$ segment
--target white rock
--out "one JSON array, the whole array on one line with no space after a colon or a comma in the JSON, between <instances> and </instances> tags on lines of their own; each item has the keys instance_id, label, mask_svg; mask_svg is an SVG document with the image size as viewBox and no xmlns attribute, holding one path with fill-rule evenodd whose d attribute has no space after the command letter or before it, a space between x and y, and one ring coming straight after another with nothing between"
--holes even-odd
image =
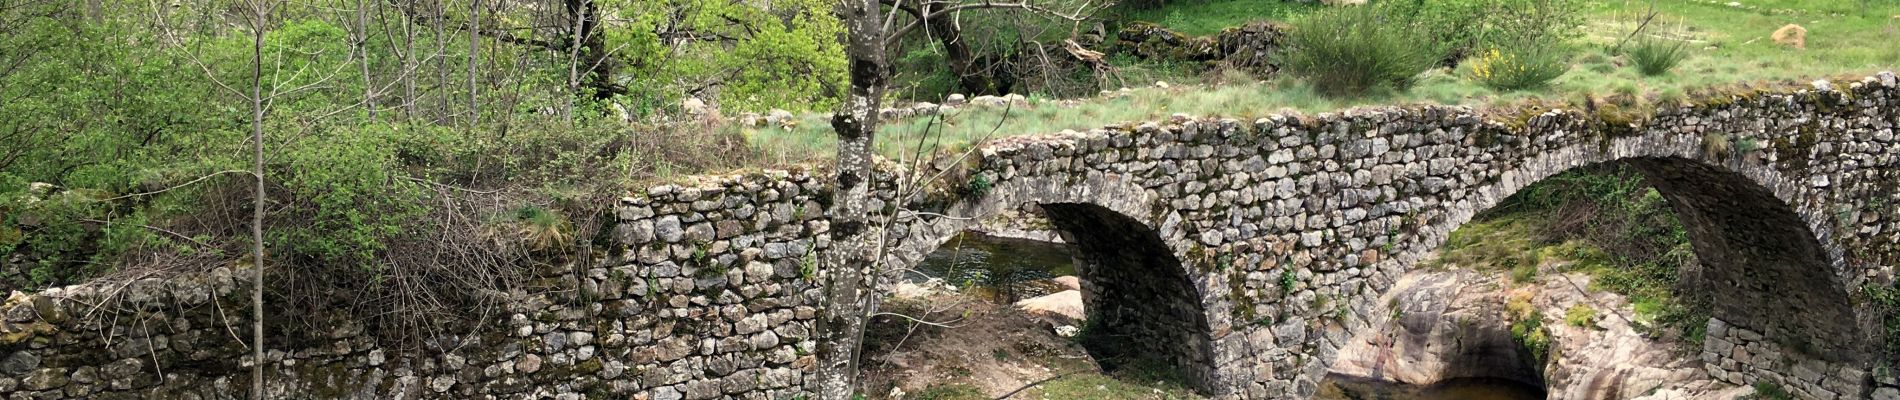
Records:
<instances>
[{"instance_id":1,"label":"white rock","mask_svg":"<svg viewBox=\"0 0 1900 400\"><path fill-rule=\"evenodd\" d=\"M1079 290L1065 290L1053 294L1022 300L1013 304L1017 308L1034 315L1062 318L1071 321L1081 321L1086 319L1084 304Z\"/></svg>"},{"instance_id":2,"label":"white rock","mask_svg":"<svg viewBox=\"0 0 1900 400\"><path fill-rule=\"evenodd\" d=\"M704 101L696 97L688 97L682 104L682 110L689 115L703 115L710 111L710 109Z\"/></svg>"},{"instance_id":3,"label":"white rock","mask_svg":"<svg viewBox=\"0 0 1900 400\"><path fill-rule=\"evenodd\" d=\"M777 125L781 124L785 121L791 120L794 116L791 112L780 109L771 109L766 115L765 122L770 125Z\"/></svg>"},{"instance_id":4,"label":"white rock","mask_svg":"<svg viewBox=\"0 0 1900 400\"><path fill-rule=\"evenodd\" d=\"M1078 327L1071 325L1061 325L1054 328L1056 334L1061 337L1067 338L1076 336L1080 330Z\"/></svg>"},{"instance_id":5,"label":"white rock","mask_svg":"<svg viewBox=\"0 0 1900 400\"><path fill-rule=\"evenodd\" d=\"M1068 290L1081 290L1081 283L1079 278L1075 276L1061 276L1050 279L1051 281Z\"/></svg>"}]
</instances>

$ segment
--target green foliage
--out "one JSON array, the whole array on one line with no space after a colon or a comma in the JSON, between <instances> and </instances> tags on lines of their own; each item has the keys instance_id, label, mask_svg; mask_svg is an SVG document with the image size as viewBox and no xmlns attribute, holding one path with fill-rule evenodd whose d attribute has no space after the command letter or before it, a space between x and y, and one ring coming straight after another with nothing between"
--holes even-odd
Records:
<instances>
[{"instance_id":1,"label":"green foliage","mask_svg":"<svg viewBox=\"0 0 1900 400\"><path fill-rule=\"evenodd\" d=\"M962 92L955 74L943 67L948 63L940 44L932 42L917 46L894 56L891 62L893 66L893 86L890 90L897 98L931 102L940 102L950 94Z\"/></svg>"},{"instance_id":2,"label":"green foliage","mask_svg":"<svg viewBox=\"0 0 1900 400\"><path fill-rule=\"evenodd\" d=\"M682 90L719 81L727 84L717 100L727 108L742 110L781 108L796 110L826 109L835 107L843 91L837 86L846 80L842 42L838 41L845 29L831 12L831 3L820 0L798 0L773 2L769 7L741 2L707 2L687 0L604 0L597 3L604 12L627 18L624 25L606 31L605 47L613 50L613 57L631 63L624 76L613 80L631 82L629 100L658 99L678 99ZM734 40L680 40L660 37L662 33L692 32L695 36L730 38ZM678 104L673 100L661 104Z\"/></svg>"},{"instance_id":3,"label":"green foliage","mask_svg":"<svg viewBox=\"0 0 1900 400\"><path fill-rule=\"evenodd\" d=\"M1279 284L1282 297L1290 296L1297 282L1297 277L1290 268L1283 271L1279 277Z\"/></svg>"},{"instance_id":4,"label":"green foliage","mask_svg":"<svg viewBox=\"0 0 1900 400\"><path fill-rule=\"evenodd\" d=\"M1118 1L1112 11L1114 19L1158 23L1174 31L1192 35L1209 35L1254 21L1285 21L1326 7L1316 2L1237 0L1195 0L1170 2L1164 7L1155 0Z\"/></svg>"},{"instance_id":5,"label":"green foliage","mask_svg":"<svg viewBox=\"0 0 1900 400\"><path fill-rule=\"evenodd\" d=\"M1637 41L1624 53L1644 76L1660 76L1674 68L1690 55L1686 42L1680 40L1646 37Z\"/></svg>"},{"instance_id":6,"label":"green foliage","mask_svg":"<svg viewBox=\"0 0 1900 400\"><path fill-rule=\"evenodd\" d=\"M1549 362L1551 339L1548 332L1543 326L1541 320L1541 313L1534 312L1531 316L1514 322L1511 326L1513 339L1528 352L1542 362Z\"/></svg>"},{"instance_id":7,"label":"green foliage","mask_svg":"<svg viewBox=\"0 0 1900 400\"><path fill-rule=\"evenodd\" d=\"M1176 399L1200 398L1185 383L1185 379L1168 366L1153 362L1139 362L1120 366L1107 374L1086 372L1066 374L1040 385L1043 398L1058 399L1095 400Z\"/></svg>"},{"instance_id":8,"label":"green foliage","mask_svg":"<svg viewBox=\"0 0 1900 400\"><path fill-rule=\"evenodd\" d=\"M548 250L567 245L572 241L571 233L572 229L567 220L557 211L534 205L524 205L516 210L513 221L518 227L516 234L525 245L534 250Z\"/></svg>"},{"instance_id":9,"label":"green foliage","mask_svg":"<svg viewBox=\"0 0 1900 400\"><path fill-rule=\"evenodd\" d=\"M1377 89L1404 90L1410 87L1418 75L1434 65L1437 55L1417 42L1418 31L1410 25L1394 23L1394 17L1378 7L1345 7L1317 12L1295 22L1287 41L1292 51L1287 55L1286 66L1293 73L1303 78L1322 94L1339 97L1360 96Z\"/></svg>"},{"instance_id":10,"label":"green foliage","mask_svg":"<svg viewBox=\"0 0 1900 400\"><path fill-rule=\"evenodd\" d=\"M1540 261L1533 251L1528 257L1520 259L1519 258L1507 259L1509 268L1512 280L1519 283L1529 283L1537 278Z\"/></svg>"},{"instance_id":11,"label":"green foliage","mask_svg":"<svg viewBox=\"0 0 1900 400\"><path fill-rule=\"evenodd\" d=\"M993 184L988 176L980 173L976 174L972 174L969 180L963 189L964 196L968 199L979 199L987 195L992 188Z\"/></svg>"},{"instance_id":12,"label":"green foliage","mask_svg":"<svg viewBox=\"0 0 1900 400\"><path fill-rule=\"evenodd\" d=\"M1571 326L1587 328L1593 327L1597 320L1598 314L1596 310L1588 305L1584 304L1577 304L1566 310L1564 321Z\"/></svg>"},{"instance_id":13,"label":"green foliage","mask_svg":"<svg viewBox=\"0 0 1900 400\"><path fill-rule=\"evenodd\" d=\"M404 225L421 214L422 188L408 182L401 182L401 168L391 138L396 131L380 126L369 126L359 130L340 129L329 134L313 135L284 148L282 164L271 168L287 190L284 197L298 205L296 212L305 213L307 223L267 226L269 240L295 253L329 265L375 268L379 264L375 261L389 239L405 233Z\"/></svg>"},{"instance_id":14,"label":"green foliage","mask_svg":"<svg viewBox=\"0 0 1900 400\"><path fill-rule=\"evenodd\" d=\"M814 247L806 253L802 258L800 264L800 277L807 280L815 279L816 275L817 257Z\"/></svg>"},{"instance_id":15,"label":"green foliage","mask_svg":"<svg viewBox=\"0 0 1900 400\"><path fill-rule=\"evenodd\" d=\"M1388 9L1391 15L1402 16L1396 23L1412 26L1425 40L1416 40L1416 45L1428 48L1439 60L1454 61L1463 58L1475 49L1492 48L1519 48L1544 44L1554 44L1575 36L1576 27L1581 25L1584 2L1577 0L1459 0L1439 1L1417 0L1380 1L1376 6Z\"/></svg>"},{"instance_id":16,"label":"green foliage","mask_svg":"<svg viewBox=\"0 0 1900 400\"><path fill-rule=\"evenodd\" d=\"M1512 91L1544 88L1553 80L1564 74L1570 68L1563 45L1552 40L1540 39L1530 41L1505 43L1489 50L1469 63L1472 78L1485 86L1498 91Z\"/></svg>"},{"instance_id":17,"label":"green foliage","mask_svg":"<svg viewBox=\"0 0 1900 400\"><path fill-rule=\"evenodd\" d=\"M1870 305L1875 315L1880 315L1885 341L1881 349L1883 356L1878 359L1885 360L1900 360L1900 286L1869 284L1861 288L1861 296L1866 304ZM1888 361L1887 368L1900 367L1900 361Z\"/></svg>"},{"instance_id":18,"label":"green foliage","mask_svg":"<svg viewBox=\"0 0 1900 400\"><path fill-rule=\"evenodd\" d=\"M1550 362L1552 340L1547 329L1543 325L1543 314L1530 304L1528 297L1515 297L1507 301L1506 310L1513 316L1510 328L1513 338L1523 349L1542 363Z\"/></svg>"},{"instance_id":19,"label":"green foliage","mask_svg":"<svg viewBox=\"0 0 1900 400\"><path fill-rule=\"evenodd\" d=\"M1747 397L1751 399L1770 400L1794 400L1798 398L1788 392L1778 384L1774 382L1766 380L1758 380L1753 385L1754 393Z\"/></svg>"},{"instance_id":20,"label":"green foliage","mask_svg":"<svg viewBox=\"0 0 1900 400\"><path fill-rule=\"evenodd\" d=\"M1637 172L1619 166L1604 166L1567 171L1524 188L1478 219L1488 224L1497 221L1520 221L1514 232L1497 235L1531 238L1520 249L1570 261L1565 271L1582 271L1594 276L1590 286L1627 296L1635 305L1638 329L1664 328L1692 344L1701 342L1712 309L1707 292L1678 293L1680 269L1697 262L1686 231L1661 194L1646 183ZM1462 235L1454 231L1454 240Z\"/></svg>"}]
</instances>

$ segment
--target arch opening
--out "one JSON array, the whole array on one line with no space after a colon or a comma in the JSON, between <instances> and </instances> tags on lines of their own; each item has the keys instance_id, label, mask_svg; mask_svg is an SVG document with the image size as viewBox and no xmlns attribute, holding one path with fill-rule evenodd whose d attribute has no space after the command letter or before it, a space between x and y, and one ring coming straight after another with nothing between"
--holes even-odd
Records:
<instances>
[{"instance_id":1,"label":"arch opening","mask_svg":"<svg viewBox=\"0 0 1900 400\"><path fill-rule=\"evenodd\" d=\"M1842 361L1856 364L1867 361L1869 341L1860 332L1846 288L1839 282L1825 249L1799 213L1769 190L1743 175L1688 159L1651 157L1617 161L1639 172L1665 198L1685 229L1701 266L1697 289L1710 293L1714 318L1756 331L1790 349L1827 361Z\"/></svg>"},{"instance_id":2,"label":"arch opening","mask_svg":"<svg viewBox=\"0 0 1900 400\"><path fill-rule=\"evenodd\" d=\"M1076 248L1088 321L1082 342L1092 355L1109 371L1131 367L1165 369L1199 390L1206 391L1214 377L1209 323L1195 287L1182 263L1155 230L1130 217L1097 205L1078 203L1051 203L1040 205L1045 214Z\"/></svg>"},{"instance_id":3,"label":"arch opening","mask_svg":"<svg viewBox=\"0 0 1900 400\"><path fill-rule=\"evenodd\" d=\"M1122 213L1097 204L1025 202L1014 208L977 213L990 217L943 226L933 234L947 235L903 275L870 322L865 343L867 393L888 395L894 387L910 392L922 389L961 386L993 397L1020 388L1030 394L1064 396L1047 388L1073 386L1064 380L1094 381L1096 368L1105 377L1132 386L1120 390L1160 390L1176 396L1197 392L1205 395L1214 376L1209 325L1193 282L1172 250L1154 228ZM933 325L922 325L894 314L935 316ZM935 377L911 378L911 369Z\"/></svg>"},{"instance_id":4,"label":"arch opening","mask_svg":"<svg viewBox=\"0 0 1900 400\"><path fill-rule=\"evenodd\" d=\"M1553 395L1580 391L1615 397L1645 375L1675 368L1699 369L1710 351L1722 363L1763 357L1759 346L1745 350L1732 336L1738 327L1797 359L1865 366L1876 338L1867 338L1822 237L1809 227L1814 218L1779 197L1758 178L1721 166L1681 157L1632 157L1571 168L1521 187L1507 178L1500 184L1509 198L1479 198L1477 216L1464 223L1456 210L1432 223L1441 234L1437 257L1423 265L1484 264L1492 271L1459 277L1438 268L1406 275L1454 282L1403 282L1390 291L1394 320L1361 337L1369 345L1343 352L1331 370L1348 380L1401 370L1423 380L1391 379L1404 384L1431 385L1455 378L1500 378L1546 386ZM1567 359L1562 367L1553 359L1530 363L1497 362L1511 357L1463 357L1471 352L1433 351L1426 340L1481 351L1496 333L1471 332L1458 312L1496 318L1488 331L1506 330L1509 340L1494 348L1533 348L1532 355L1561 354L1544 349L1580 350L1639 336L1684 344L1690 355L1672 351L1589 354ZM1522 325L1541 324L1546 342L1527 344ZM1763 365L1743 368L1783 368L1793 361L1772 361L1783 367ZM1623 241L1603 240L1605 235L1627 235ZM1602 291L1619 294L1602 301ZM1694 360L1687 368L1675 360Z\"/></svg>"}]
</instances>

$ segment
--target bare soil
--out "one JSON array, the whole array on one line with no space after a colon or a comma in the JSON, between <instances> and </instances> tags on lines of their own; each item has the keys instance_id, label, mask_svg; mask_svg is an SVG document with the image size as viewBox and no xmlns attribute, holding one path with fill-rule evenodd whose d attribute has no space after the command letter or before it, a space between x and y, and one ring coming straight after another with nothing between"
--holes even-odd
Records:
<instances>
[{"instance_id":1,"label":"bare soil","mask_svg":"<svg viewBox=\"0 0 1900 400\"><path fill-rule=\"evenodd\" d=\"M1083 374L1100 374L1100 369L1081 346L1054 333L1052 321L1033 316L1009 306L954 293L936 292L919 298L887 300L881 309L905 316L881 315L873 318L867 330L862 381L868 398L917 398L916 394L945 391L939 388L966 386L991 399L1014 393L1013 398L1035 398L1040 389L1030 385L1066 375Z\"/></svg>"}]
</instances>

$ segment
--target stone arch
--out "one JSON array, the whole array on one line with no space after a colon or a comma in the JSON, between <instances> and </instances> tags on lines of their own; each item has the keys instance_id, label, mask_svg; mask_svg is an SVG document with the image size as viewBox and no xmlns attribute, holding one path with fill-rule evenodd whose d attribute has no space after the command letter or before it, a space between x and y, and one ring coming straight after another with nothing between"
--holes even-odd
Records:
<instances>
[{"instance_id":1,"label":"stone arch","mask_svg":"<svg viewBox=\"0 0 1900 400\"><path fill-rule=\"evenodd\" d=\"M1205 390L1212 377L1212 345L1207 314L1194 283L1189 276L1180 258L1161 241L1155 231L1133 219L1100 206L1084 203L1041 203L1041 207L1052 222L1063 231L1082 261L1078 269L1082 276L1084 300L1089 317L1086 345L1097 360L1115 360L1120 363L1150 363L1171 368L1191 383ZM1104 363L1105 368L1113 369L1121 366Z\"/></svg>"},{"instance_id":2,"label":"stone arch","mask_svg":"<svg viewBox=\"0 0 1900 400\"><path fill-rule=\"evenodd\" d=\"M1114 339L1111 346L1084 345L1098 361L1119 360L1169 368L1198 390L1211 393L1218 378L1213 359L1212 321L1218 316L1208 311L1210 277L1197 274L1188 265L1187 250L1194 247L1172 223L1182 219L1135 179L1126 175L1093 173L1083 177L1018 176L1000 180L983 196L960 202L943 211L944 217L918 215L910 228L910 240L885 261L905 266L913 265L930 252L983 219L1004 211L1034 205L1056 226L1078 261L1077 268L1083 282L1083 298L1090 321L1083 335ZM1123 365L1105 363L1104 367L1111 370Z\"/></svg>"},{"instance_id":3,"label":"stone arch","mask_svg":"<svg viewBox=\"0 0 1900 400\"><path fill-rule=\"evenodd\" d=\"M1704 265L1702 280L1711 287L1716 325L1737 326L1756 332L1803 356L1833 364L1864 365L1870 362L1871 345L1878 342L1865 327L1873 322L1854 308L1849 275L1824 215L1805 199L1806 183L1787 178L1770 163L1725 155L1712 157L1703 151L1702 137L1651 135L1617 138L1606 144L1584 144L1555 149L1523 161L1495 178L1495 182L1477 188L1471 204L1459 204L1428 233L1427 248L1435 248L1456 228L1530 184L1568 170L1596 164L1617 163L1631 167L1656 186L1689 232L1690 242Z\"/></svg>"}]
</instances>

